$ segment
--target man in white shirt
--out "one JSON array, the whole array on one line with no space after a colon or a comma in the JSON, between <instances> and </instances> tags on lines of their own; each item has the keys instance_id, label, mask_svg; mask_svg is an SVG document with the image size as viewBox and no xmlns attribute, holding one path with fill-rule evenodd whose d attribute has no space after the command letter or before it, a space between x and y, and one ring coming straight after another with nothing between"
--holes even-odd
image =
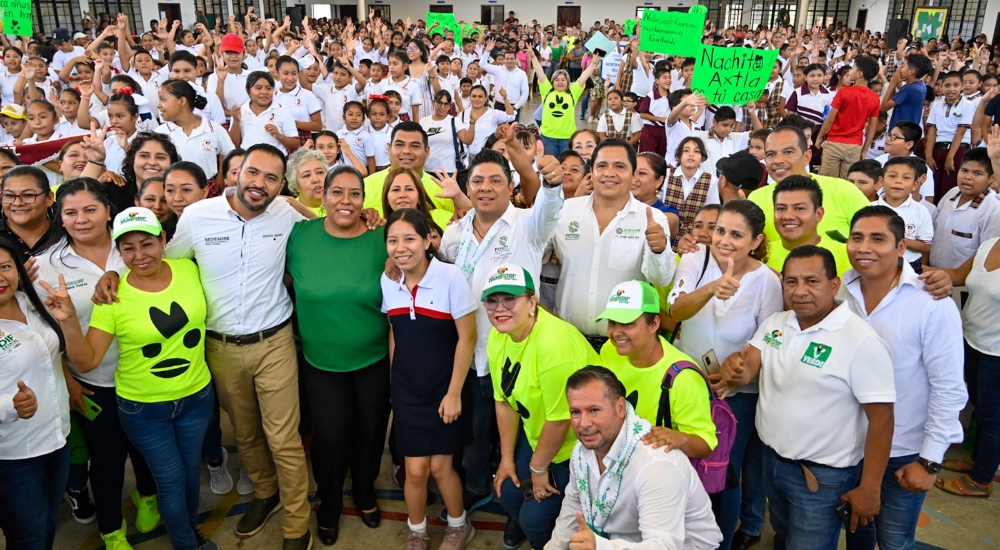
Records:
<instances>
[{"instance_id":1,"label":"man in white shirt","mask_svg":"<svg viewBox=\"0 0 1000 550\"><path fill-rule=\"evenodd\" d=\"M792 310L776 313L763 322L741 352L730 355L723 363L716 388L723 391L746 384L759 375L759 397L756 424L764 449L764 482L776 547L792 550L837 550L843 524L838 514L850 511L849 530L871 522L879 512L881 485L888 461L893 431L893 404L896 400L892 360L887 345L865 321L834 300L840 286L832 253L814 245L803 245L790 252L782 271L784 298Z\"/></svg>"},{"instance_id":2,"label":"man in white shirt","mask_svg":"<svg viewBox=\"0 0 1000 550\"><path fill-rule=\"evenodd\" d=\"M638 416L623 395L622 384L611 370L600 366L586 366L568 377L566 392L572 427L578 439L570 459L570 477L552 536L543 550L637 548L664 548L690 550L715 550L723 538L715 519L707 493L686 455L677 448L666 452L643 444L642 437L650 431L650 423Z\"/></svg>"},{"instance_id":3,"label":"man in white shirt","mask_svg":"<svg viewBox=\"0 0 1000 550\"><path fill-rule=\"evenodd\" d=\"M962 361L954 360L964 354L962 320L954 300L936 300L921 289L923 285L908 262L898 262L906 249L905 221L887 206L870 206L854 215L847 251L853 269L846 271L840 296L855 314L866 320L887 344L892 356L897 401L895 406L893 439L889 461L882 480L881 499L884 505L875 521L848 535L848 547L874 548L876 540L881 548L913 548L918 518L927 492L933 486L948 446L962 441L964 433L958 416L967 400Z\"/></svg>"},{"instance_id":4,"label":"man in white shirt","mask_svg":"<svg viewBox=\"0 0 1000 550\"><path fill-rule=\"evenodd\" d=\"M500 89L505 89L507 95L506 99L511 103L517 113L515 120L519 120L521 107L528 101L530 91L526 73L518 67L516 52L509 50L504 53L503 60L503 66L494 65L490 62L489 55L495 45L492 39L487 45L480 60L480 67L494 78L494 99L497 110L504 110L504 99L500 94Z\"/></svg>"},{"instance_id":5,"label":"man in white shirt","mask_svg":"<svg viewBox=\"0 0 1000 550\"><path fill-rule=\"evenodd\" d=\"M597 349L607 340L605 327L606 321L595 322L614 286L624 280L637 279L656 285L667 285L672 278L676 267L675 255L669 246L669 224L663 213L640 202L631 195L632 178L636 167L636 151L623 140L609 139L597 146L592 154L594 191L592 195L568 199L551 245L562 264L556 292L556 313L579 329Z\"/></svg>"}]
</instances>

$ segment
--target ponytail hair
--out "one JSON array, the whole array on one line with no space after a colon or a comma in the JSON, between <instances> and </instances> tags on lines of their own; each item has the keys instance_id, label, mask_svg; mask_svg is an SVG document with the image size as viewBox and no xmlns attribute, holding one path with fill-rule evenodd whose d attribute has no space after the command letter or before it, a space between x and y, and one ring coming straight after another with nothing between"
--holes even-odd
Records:
<instances>
[{"instance_id":1,"label":"ponytail hair","mask_svg":"<svg viewBox=\"0 0 1000 550\"><path fill-rule=\"evenodd\" d=\"M177 79L169 79L162 84L161 88L171 95L179 99L186 99L192 111L206 108L208 103L207 98L197 93L194 87L195 85L188 81Z\"/></svg>"}]
</instances>

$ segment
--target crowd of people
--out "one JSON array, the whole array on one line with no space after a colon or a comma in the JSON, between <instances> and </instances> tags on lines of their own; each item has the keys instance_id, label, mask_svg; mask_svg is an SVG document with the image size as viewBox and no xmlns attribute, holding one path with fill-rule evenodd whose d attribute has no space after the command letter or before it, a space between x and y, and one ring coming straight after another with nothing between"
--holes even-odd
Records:
<instances>
[{"instance_id":1,"label":"crowd of people","mask_svg":"<svg viewBox=\"0 0 1000 550\"><path fill-rule=\"evenodd\" d=\"M375 489L386 441L406 500L409 550L429 549L428 494L431 477L443 501L441 550L461 550L476 536L469 515L496 499L506 514L503 547L587 550L640 543L687 550L748 549L760 542L767 509L776 549L836 549L844 527L850 550L913 548L921 504L933 487L959 497L989 497L1000 460L1000 343L990 326L998 311L1000 126L999 49L984 38L923 41L843 26L704 29L705 45L779 50L766 89L746 105L715 105L691 88L696 59L640 50L641 20L628 35L620 21L598 21L589 29L519 21L445 28L416 20L383 21L373 9L365 21L263 19L250 8L243 18L185 28L164 18L142 33L123 15L84 18L81 32L6 38L0 80L0 198L0 527L10 550L52 549L63 500L78 523L95 523L108 550L131 550L120 497L127 488L136 507L133 529L146 534L163 523L175 550L218 548L198 530L201 467L206 464L211 492L252 496L234 534L249 539L279 510L285 550L312 548L309 468L317 486L316 537L324 546L337 543L347 474L360 520L374 530L382 520ZM583 44L598 32L618 44L619 52L588 51ZM232 424L238 458L222 447L221 409ZM602 74L606 54L621 56L615 74ZM973 454L945 455L965 438ZM959 418L971 404L973 429ZM126 488L126 460L136 486Z\"/></svg>"}]
</instances>

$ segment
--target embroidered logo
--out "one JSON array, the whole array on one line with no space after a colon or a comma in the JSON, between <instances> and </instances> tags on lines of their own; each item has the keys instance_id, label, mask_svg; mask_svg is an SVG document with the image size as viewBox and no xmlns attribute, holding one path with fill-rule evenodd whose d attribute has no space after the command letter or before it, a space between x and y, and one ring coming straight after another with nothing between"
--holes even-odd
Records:
<instances>
[{"instance_id":1,"label":"embroidered logo","mask_svg":"<svg viewBox=\"0 0 1000 550\"><path fill-rule=\"evenodd\" d=\"M800 360L801 362L816 368L822 368L829 358L832 351L831 347L827 345L814 342L811 342Z\"/></svg>"},{"instance_id":2,"label":"embroidered logo","mask_svg":"<svg viewBox=\"0 0 1000 550\"><path fill-rule=\"evenodd\" d=\"M763 342L767 345L775 349L780 349L782 342L779 340L783 333L779 330L774 330L769 334L765 334L763 338Z\"/></svg>"},{"instance_id":3,"label":"embroidered logo","mask_svg":"<svg viewBox=\"0 0 1000 550\"><path fill-rule=\"evenodd\" d=\"M565 240L579 240L580 237L579 232L579 223L576 221L571 221L568 226L569 232L565 236Z\"/></svg>"},{"instance_id":4,"label":"embroidered logo","mask_svg":"<svg viewBox=\"0 0 1000 550\"><path fill-rule=\"evenodd\" d=\"M207 140L203 140L202 146L205 151L211 151L213 148L213 144L211 140L205 139Z\"/></svg>"},{"instance_id":5,"label":"embroidered logo","mask_svg":"<svg viewBox=\"0 0 1000 550\"><path fill-rule=\"evenodd\" d=\"M0 351L9 353L17 349L21 346L21 342L12 334L8 334L0 330Z\"/></svg>"}]
</instances>

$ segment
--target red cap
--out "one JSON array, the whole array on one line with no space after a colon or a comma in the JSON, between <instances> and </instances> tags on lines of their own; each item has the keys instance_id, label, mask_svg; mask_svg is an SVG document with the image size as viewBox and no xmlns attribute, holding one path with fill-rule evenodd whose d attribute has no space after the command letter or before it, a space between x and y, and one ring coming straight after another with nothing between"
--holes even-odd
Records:
<instances>
[{"instance_id":1,"label":"red cap","mask_svg":"<svg viewBox=\"0 0 1000 550\"><path fill-rule=\"evenodd\" d=\"M222 38L220 47L220 51L232 51L241 53L245 51L245 46L243 41L237 34L229 33Z\"/></svg>"}]
</instances>

